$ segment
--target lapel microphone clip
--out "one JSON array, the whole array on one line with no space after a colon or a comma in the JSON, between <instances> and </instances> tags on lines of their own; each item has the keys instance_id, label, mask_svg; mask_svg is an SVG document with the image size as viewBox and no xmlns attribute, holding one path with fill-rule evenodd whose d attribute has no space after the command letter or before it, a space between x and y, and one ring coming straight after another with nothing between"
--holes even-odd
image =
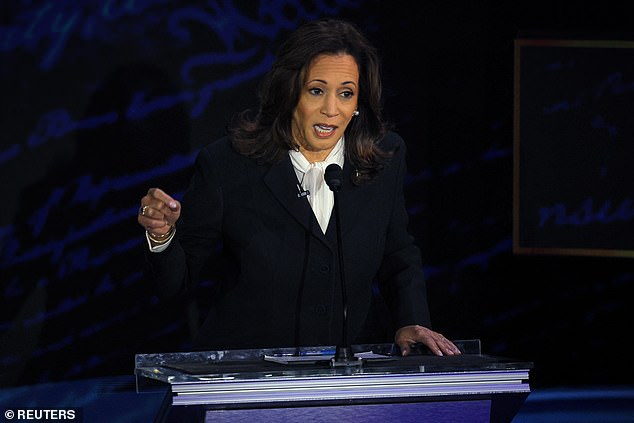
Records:
<instances>
[{"instance_id":1,"label":"lapel microphone clip","mask_svg":"<svg viewBox=\"0 0 634 423\"><path fill-rule=\"evenodd\" d=\"M306 197L310 195L310 191L308 190L304 190L300 184L297 184L298 194L297 193L297 198L302 198Z\"/></svg>"}]
</instances>

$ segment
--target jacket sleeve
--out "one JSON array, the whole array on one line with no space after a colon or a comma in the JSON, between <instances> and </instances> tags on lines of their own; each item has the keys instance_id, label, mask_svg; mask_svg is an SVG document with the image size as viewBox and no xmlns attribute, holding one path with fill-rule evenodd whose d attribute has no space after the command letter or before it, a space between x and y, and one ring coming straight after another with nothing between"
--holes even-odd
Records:
<instances>
[{"instance_id":1,"label":"jacket sleeve","mask_svg":"<svg viewBox=\"0 0 634 423\"><path fill-rule=\"evenodd\" d=\"M426 293L426 286L422 266L420 249L414 243L414 239L408 231L409 218L406 210L403 187L404 179L406 172L406 149L403 140L399 138L400 142L389 165L391 170L394 193L393 207L387 230L384 256L378 274L379 287L391 311L395 329L408 325L418 324L431 328L431 322Z\"/></svg>"},{"instance_id":2,"label":"jacket sleeve","mask_svg":"<svg viewBox=\"0 0 634 423\"><path fill-rule=\"evenodd\" d=\"M167 249L163 252L146 254L149 264L151 276L157 285L159 295L164 298L171 297L189 288L197 279L205 263L209 257L217 248L220 237L223 209L221 184L214 165L212 155L207 149L203 149L197 157L194 168L194 173L188 189L183 199L181 216L178 222L175 236Z\"/></svg>"}]
</instances>

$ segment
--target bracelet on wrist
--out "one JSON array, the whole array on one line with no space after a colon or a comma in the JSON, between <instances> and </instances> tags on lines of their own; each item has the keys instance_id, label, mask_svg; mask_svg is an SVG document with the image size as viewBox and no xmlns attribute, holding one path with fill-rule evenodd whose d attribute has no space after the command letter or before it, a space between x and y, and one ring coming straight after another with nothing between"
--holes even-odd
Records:
<instances>
[{"instance_id":1,"label":"bracelet on wrist","mask_svg":"<svg viewBox=\"0 0 634 423\"><path fill-rule=\"evenodd\" d=\"M160 244L167 242L173 234L175 230L175 226L171 226L168 232L162 235L158 235L153 233L149 231L146 231L147 234L149 238L153 243Z\"/></svg>"}]
</instances>

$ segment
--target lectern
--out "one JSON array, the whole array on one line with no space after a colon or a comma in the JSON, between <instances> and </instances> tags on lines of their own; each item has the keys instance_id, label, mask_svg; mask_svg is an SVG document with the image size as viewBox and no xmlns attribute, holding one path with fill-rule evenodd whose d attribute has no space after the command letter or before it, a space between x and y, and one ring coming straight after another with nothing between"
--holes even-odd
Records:
<instances>
[{"instance_id":1,"label":"lectern","mask_svg":"<svg viewBox=\"0 0 634 423\"><path fill-rule=\"evenodd\" d=\"M459 422L510 422L530 393L529 374L533 363L482 354L479 340L454 341L464 354L457 356L438 357L421 350L403 359L394 344L354 345L353 351L362 364L348 367L330 365L336 347L284 348L149 354L136 354L135 371L139 396L158 387L170 386L171 404L161 418L166 422L238 422L242 421L257 422L361 422L408 421Z\"/></svg>"}]
</instances>

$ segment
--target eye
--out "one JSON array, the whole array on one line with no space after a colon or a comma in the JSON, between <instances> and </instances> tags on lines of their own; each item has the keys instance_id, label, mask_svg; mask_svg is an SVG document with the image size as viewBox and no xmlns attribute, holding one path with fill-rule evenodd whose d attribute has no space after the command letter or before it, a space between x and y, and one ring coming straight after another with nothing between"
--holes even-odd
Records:
<instances>
[{"instance_id":1,"label":"eye","mask_svg":"<svg viewBox=\"0 0 634 423\"><path fill-rule=\"evenodd\" d=\"M347 99L354 97L354 95L355 95L353 91L344 91L340 93L341 96Z\"/></svg>"},{"instance_id":2,"label":"eye","mask_svg":"<svg viewBox=\"0 0 634 423\"><path fill-rule=\"evenodd\" d=\"M307 91L311 94L316 96L322 94L323 92L324 91L320 88L316 87L312 88L311 88Z\"/></svg>"}]
</instances>

